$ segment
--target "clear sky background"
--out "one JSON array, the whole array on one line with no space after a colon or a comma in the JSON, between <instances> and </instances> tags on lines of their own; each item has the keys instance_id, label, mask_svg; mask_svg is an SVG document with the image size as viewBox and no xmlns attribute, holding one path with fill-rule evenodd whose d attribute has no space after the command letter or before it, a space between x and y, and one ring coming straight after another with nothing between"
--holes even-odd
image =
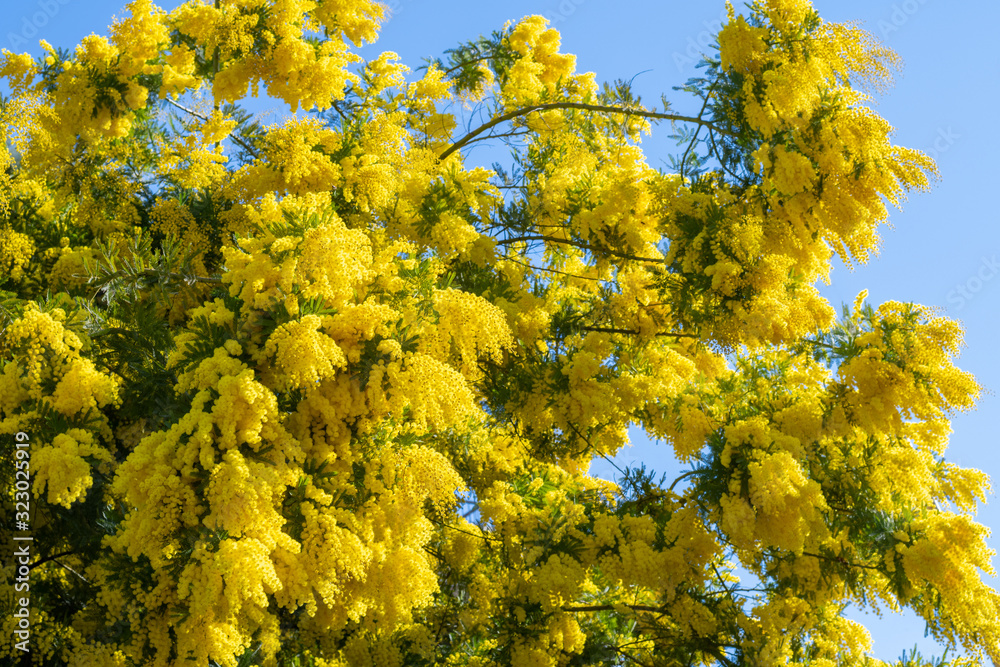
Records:
<instances>
[{"instance_id":1,"label":"clear sky background","mask_svg":"<svg viewBox=\"0 0 1000 667\"><path fill-rule=\"evenodd\" d=\"M1000 136L993 128L1000 99L1000 52L995 47L1000 4L983 0L813 0L825 21L857 22L903 56L905 67L894 88L881 98L876 110L897 128L895 143L929 152L938 162L943 178L931 193L913 195L902 211L891 215L892 228L883 227L884 248L880 256L852 271L838 264L832 273L832 285L821 290L835 307L851 302L860 290L869 289L869 302L908 301L940 307L946 315L964 322L967 347L958 363L987 389L976 411L955 416L948 458L959 465L983 469L1000 485L1000 456L996 423L1000 386L1000 357L997 353L1000 295L1000 229L996 204L998 184L995 156L1000 154ZM651 105L665 92L678 112L697 112L695 101L671 90L702 71L694 68L701 51L706 51L726 14L723 0L512 0L505 2L472 2L468 0L387 0L393 11L377 44L362 50L366 58L391 49L413 70L457 43L500 28L505 21L536 13L547 16L563 35L563 52L578 54L578 71L595 71L599 82L634 78L634 89ZM90 32L104 33L113 15L122 14L123 0L0 0L0 48L39 55L38 38L69 49ZM911 614L883 619L853 611L872 631L875 656L889 661L916 643L924 654L941 652L924 634L924 623ZM633 432L633 445L619 454L618 463L645 462L649 467L672 475L680 471L668 447L649 442L640 432ZM665 167L667 155L675 150L666 124L643 142L650 165ZM1000 502L991 495L978 520L1000 532ZM613 475L611 466L603 462L592 469L603 477ZM261 107L284 113L274 102L261 101ZM181 3L165 0L159 4L169 10ZM995 535L989 545L996 550L1000 543Z\"/></svg>"}]
</instances>

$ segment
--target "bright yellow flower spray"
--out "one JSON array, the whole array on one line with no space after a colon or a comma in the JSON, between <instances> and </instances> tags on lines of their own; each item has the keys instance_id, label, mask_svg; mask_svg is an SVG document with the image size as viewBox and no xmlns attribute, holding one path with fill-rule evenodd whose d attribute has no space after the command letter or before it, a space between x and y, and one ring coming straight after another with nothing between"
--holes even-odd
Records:
<instances>
[{"instance_id":1,"label":"bright yellow flower spray","mask_svg":"<svg viewBox=\"0 0 1000 667\"><path fill-rule=\"evenodd\" d=\"M966 654L953 665L1000 661L1000 595L982 582L994 558L973 515L990 487L985 475L944 459L952 414L973 407L981 387L952 363L963 340L959 325L913 303L868 304L864 293L840 318L815 287L829 276L832 258L863 262L879 248L878 227L910 191L926 189L936 170L928 156L890 143L890 125L867 107L870 92L887 83L898 58L860 29L823 22L806 0L760 0L725 24L699 94L703 111L691 117L641 106L625 86L600 88L560 47L560 34L535 15L457 48L413 77L392 51L365 62L356 47L375 40L386 8L370 0L192 0L169 12L135 0L107 37L89 35L73 52L46 47L44 60L2 52L0 72L13 92L0 117L0 453L12 471L14 433L30 433L36 554L31 593L37 664L83 666L291 666L847 665L872 663L868 632L842 616L847 603L920 613L934 636ZM593 459L615 455L636 423L690 468L675 481L630 468L611 484L587 474ZM670 174L649 167L638 140L665 119L688 129ZM276 125L261 126L239 104L262 90L298 114ZM514 160L498 171L466 164L466 150L487 139L508 144ZM13 659L13 615L4 614L0 653Z\"/></svg>"}]
</instances>

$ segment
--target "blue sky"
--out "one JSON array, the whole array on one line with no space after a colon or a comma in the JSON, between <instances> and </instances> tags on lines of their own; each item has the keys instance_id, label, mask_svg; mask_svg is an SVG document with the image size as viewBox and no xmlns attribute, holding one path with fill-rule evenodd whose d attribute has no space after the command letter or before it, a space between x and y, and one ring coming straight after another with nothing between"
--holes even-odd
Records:
<instances>
[{"instance_id":1,"label":"blue sky","mask_svg":"<svg viewBox=\"0 0 1000 667\"><path fill-rule=\"evenodd\" d=\"M1000 301L1000 227L992 199L998 188L994 156L1000 154L1000 136L990 125L1000 98L1000 52L995 47L995 27L1000 21L1000 4L981 0L813 0L825 21L856 22L901 54L906 65L894 88L881 98L876 110L897 128L896 143L926 151L936 158L944 178L930 193L913 195L902 212L892 214L892 228L883 228L884 247L880 256L852 271L838 264L823 294L837 307L867 288L873 305L891 300L910 301L938 307L965 325L967 346L958 362L988 389L976 411L955 416L948 458L960 465L982 469L1000 484L1000 462L996 429L989 416L999 412L1000 356L995 349ZM563 51L578 54L578 71L595 71L599 81L634 78L634 87L650 105L666 92L678 112L695 111L694 103L671 90L696 74L697 54L708 46L725 14L722 0L514 0L492 3L463 0L387 0L393 11L377 44L362 51L368 58L384 50L396 51L412 69L461 41L498 29L505 21L531 14L545 14L563 34ZM122 13L123 0L27 0L6 4L0 31L0 48L41 54L37 40L43 37L56 46L71 47L90 32L104 33L112 15ZM912 615L894 619L854 614L872 630L876 656L889 661L916 643L924 654L941 652L923 634L923 624ZM645 461L652 468L670 473L679 471L668 452L636 433L631 447L619 454L619 462ZM662 165L673 148L665 125L643 143L651 165ZM1000 505L992 495L978 520L1000 532ZM601 475L611 474L610 465L593 467ZM170 0L160 4L168 10L180 3ZM995 550L1000 544L995 536L990 543Z\"/></svg>"}]
</instances>

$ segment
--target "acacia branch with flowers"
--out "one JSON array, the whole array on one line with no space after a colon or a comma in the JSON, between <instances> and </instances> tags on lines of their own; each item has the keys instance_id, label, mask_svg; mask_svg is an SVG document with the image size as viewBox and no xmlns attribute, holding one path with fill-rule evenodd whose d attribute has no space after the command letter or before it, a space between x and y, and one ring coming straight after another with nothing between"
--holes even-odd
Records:
<instances>
[{"instance_id":1,"label":"acacia branch with flowers","mask_svg":"<svg viewBox=\"0 0 1000 667\"><path fill-rule=\"evenodd\" d=\"M626 81L602 86L560 49L560 35L537 15L455 48L414 76L390 51L366 61L356 47L376 40L385 7L371 0L190 0L169 11L135 0L106 36L90 35L71 53L43 42L43 58L2 52L0 74L12 90L0 113L0 455L15 462L11 433L30 432L34 542L43 557L31 566L32 626L38 665L448 665L860 664L871 661L867 632L842 614L847 604L913 609L934 637L978 659L1000 659L1000 595L982 580L993 558L975 514L989 487L986 476L944 458L951 415L974 406L981 387L953 363L963 339L959 325L915 303L868 304L864 293L839 316L817 290L833 259L865 262L893 205L937 174L930 157L890 143L890 128L855 84L888 82L898 58L857 27L823 22L806 0L761 0L724 24L704 76L684 86L701 110L692 115L646 109ZM593 460L613 461L638 427L687 470L672 480L642 466L618 466L614 481L589 474ZM673 122L680 154L667 171L650 168L638 139L662 119ZM290 113L270 127L242 107L262 89ZM488 168L475 163L473 149L504 141L512 157ZM2 487L12 511L27 493L11 482ZM8 638L0 654L18 656Z\"/></svg>"}]
</instances>

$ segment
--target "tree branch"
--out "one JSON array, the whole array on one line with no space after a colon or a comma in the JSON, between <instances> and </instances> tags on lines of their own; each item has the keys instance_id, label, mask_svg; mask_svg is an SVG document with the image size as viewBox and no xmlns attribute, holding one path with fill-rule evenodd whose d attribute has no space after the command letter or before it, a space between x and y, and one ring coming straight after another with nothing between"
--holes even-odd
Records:
<instances>
[{"instance_id":1,"label":"tree branch","mask_svg":"<svg viewBox=\"0 0 1000 667\"><path fill-rule=\"evenodd\" d=\"M545 241L568 245L593 252L598 251L624 259L662 264L664 260L661 258L654 258L644 257L612 250L608 248L596 248L585 243L568 239L562 239L546 235L537 235L533 236L524 236L497 240L496 245L507 245L519 242L538 241Z\"/></svg>"},{"instance_id":2,"label":"tree branch","mask_svg":"<svg viewBox=\"0 0 1000 667\"><path fill-rule=\"evenodd\" d=\"M605 113L618 113L646 118L694 123L714 130L722 134L730 134L714 126L711 122L695 117L655 112L639 109L573 102L556 102L552 103L534 105L514 110L497 117L476 129L470 132L443 152L438 158L443 160L466 145L477 136L502 123L538 111L572 109Z\"/></svg>"},{"instance_id":3,"label":"tree branch","mask_svg":"<svg viewBox=\"0 0 1000 667\"><path fill-rule=\"evenodd\" d=\"M48 556L37 561L29 566L29 570L37 567L49 561L52 561L65 556L72 555L77 552L71 550L70 551L66 551L56 554Z\"/></svg>"},{"instance_id":4,"label":"tree branch","mask_svg":"<svg viewBox=\"0 0 1000 667\"><path fill-rule=\"evenodd\" d=\"M631 661L640 667L652 667L642 662L638 659L631 655L625 652L621 647L615 646L614 650L627 659Z\"/></svg>"},{"instance_id":5,"label":"tree branch","mask_svg":"<svg viewBox=\"0 0 1000 667\"><path fill-rule=\"evenodd\" d=\"M682 474L675 479L667 490L667 491L671 493L676 484L685 479L694 475L698 474L702 470L696 469Z\"/></svg>"},{"instance_id":6,"label":"tree branch","mask_svg":"<svg viewBox=\"0 0 1000 667\"><path fill-rule=\"evenodd\" d=\"M813 553L803 552L802 555L838 563L850 567L856 567L878 571L882 571L879 567L856 562L852 562L842 558L831 557Z\"/></svg>"},{"instance_id":7,"label":"tree branch","mask_svg":"<svg viewBox=\"0 0 1000 667\"><path fill-rule=\"evenodd\" d=\"M508 261L536 271L543 271L567 276L572 278L597 282L611 282L610 280L581 276L571 273L544 267L540 267L516 260L508 256L502 256L503 261Z\"/></svg>"},{"instance_id":8,"label":"tree branch","mask_svg":"<svg viewBox=\"0 0 1000 667\"><path fill-rule=\"evenodd\" d=\"M565 612L582 613L608 611L616 611L616 605L589 605L585 606L565 606L560 609ZM664 613L664 609L643 605L633 605L625 604L626 607L634 611L653 613Z\"/></svg>"},{"instance_id":9,"label":"tree branch","mask_svg":"<svg viewBox=\"0 0 1000 667\"><path fill-rule=\"evenodd\" d=\"M580 330L603 333L607 333L629 335L640 335L639 331L624 329L603 327L585 326ZM672 332L657 332L655 336L668 336L680 338L700 338L699 334Z\"/></svg>"},{"instance_id":10,"label":"tree branch","mask_svg":"<svg viewBox=\"0 0 1000 667\"><path fill-rule=\"evenodd\" d=\"M165 101L182 111L187 113L206 122L211 119L202 114L186 107L174 101L169 96L165 96ZM238 135L230 134L230 138L236 143L249 152L255 159L260 159L260 156L254 148L241 139Z\"/></svg>"}]
</instances>

